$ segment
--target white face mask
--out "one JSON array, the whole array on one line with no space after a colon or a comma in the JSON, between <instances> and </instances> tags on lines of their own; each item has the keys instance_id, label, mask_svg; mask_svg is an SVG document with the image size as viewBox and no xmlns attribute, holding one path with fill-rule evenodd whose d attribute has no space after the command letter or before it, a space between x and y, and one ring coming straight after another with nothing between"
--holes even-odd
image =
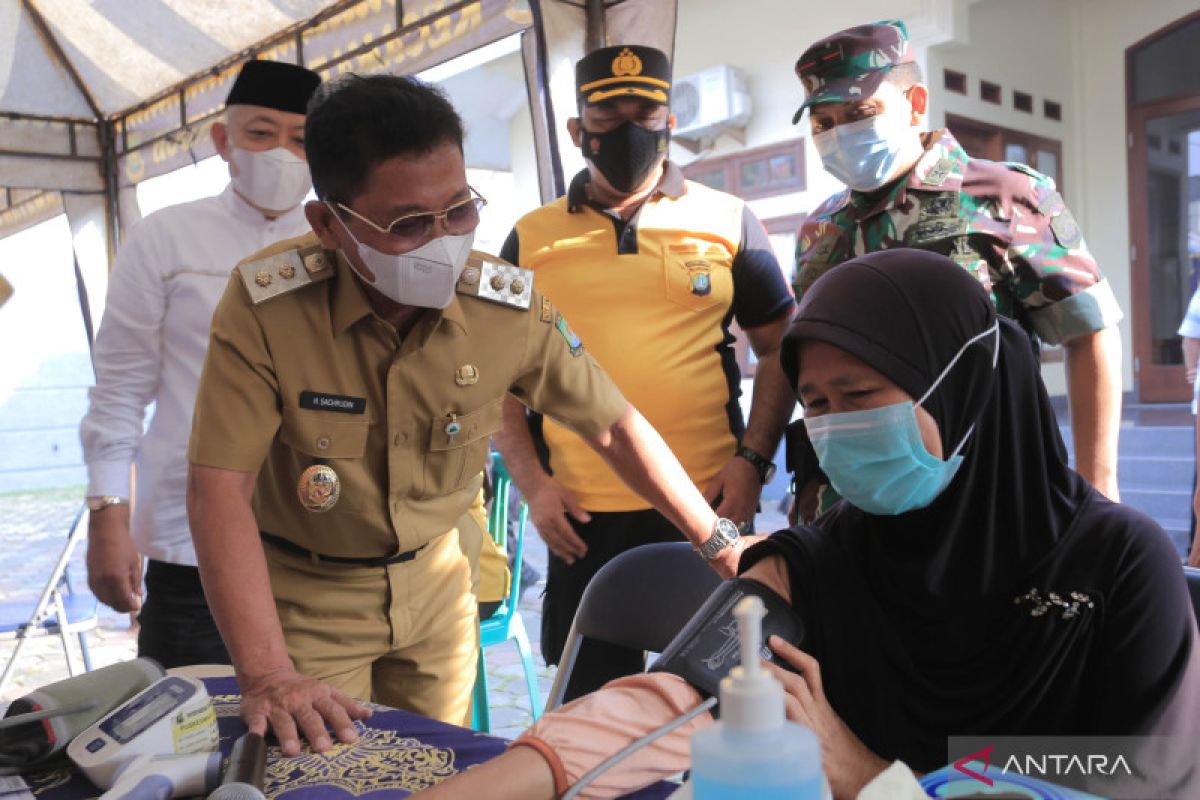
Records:
<instances>
[{"instance_id":1,"label":"white face mask","mask_svg":"<svg viewBox=\"0 0 1200 800\"><path fill-rule=\"evenodd\" d=\"M898 165L907 165L918 159L923 151L919 130L911 125L911 111L896 109L889 112L836 126L813 136L813 142L821 158L825 170L853 190L865 192L881 187L894 177Z\"/></svg>"},{"instance_id":2,"label":"white face mask","mask_svg":"<svg viewBox=\"0 0 1200 800\"><path fill-rule=\"evenodd\" d=\"M231 179L237 192L258 208L274 212L286 211L298 206L313 186L306 161L285 148L280 147L265 151L248 151L233 146L230 158L237 169L237 175Z\"/></svg>"},{"instance_id":3,"label":"white face mask","mask_svg":"<svg viewBox=\"0 0 1200 800\"><path fill-rule=\"evenodd\" d=\"M374 282L359 273L363 280L386 297L402 305L441 309L450 305L455 293L455 287L470 254L475 233L442 236L404 254L394 255L384 253L359 242L332 206L326 203L356 246L359 259L375 276Z\"/></svg>"}]
</instances>

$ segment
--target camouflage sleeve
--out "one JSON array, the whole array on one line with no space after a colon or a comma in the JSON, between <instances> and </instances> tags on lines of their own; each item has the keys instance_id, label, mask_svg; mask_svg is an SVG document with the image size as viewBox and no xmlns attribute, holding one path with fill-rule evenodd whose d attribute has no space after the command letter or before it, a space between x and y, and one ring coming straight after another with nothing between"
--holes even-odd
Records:
<instances>
[{"instance_id":1,"label":"camouflage sleeve","mask_svg":"<svg viewBox=\"0 0 1200 800\"><path fill-rule=\"evenodd\" d=\"M1060 344L1116 324L1124 317L1112 290L1088 249L1076 220L1050 179L1028 168L1016 166L1031 183L1029 195L1012 203L1012 238L1008 250L1015 301L1024 309L1026 317L1040 338L1049 344Z\"/></svg>"},{"instance_id":2,"label":"camouflage sleeve","mask_svg":"<svg viewBox=\"0 0 1200 800\"><path fill-rule=\"evenodd\" d=\"M848 259L850 254L849 236L830 216L821 212L829 202L820 207L806 220L797 236L795 267L793 278L793 288L796 301L800 301L803 295L814 282L832 267Z\"/></svg>"}]
</instances>

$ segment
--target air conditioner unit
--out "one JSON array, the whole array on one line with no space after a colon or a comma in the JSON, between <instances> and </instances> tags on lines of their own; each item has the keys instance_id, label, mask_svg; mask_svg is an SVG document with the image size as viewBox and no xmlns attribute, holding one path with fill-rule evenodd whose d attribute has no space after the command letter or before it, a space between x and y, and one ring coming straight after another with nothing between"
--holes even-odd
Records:
<instances>
[{"instance_id":1,"label":"air conditioner unit","mask_svg":"<svg viewBox=\"0 0 1200 800\"><path fill-rule=\"evenodd\" d=\"M744 128L749 119L751 108L750 98L746 90L746 81L740 70L728 65L718 65L676 79L671 92L671 109L676 117L676 127L673 133L674 139L710 142L719 135Z\"/></svg>"}]
</instances>

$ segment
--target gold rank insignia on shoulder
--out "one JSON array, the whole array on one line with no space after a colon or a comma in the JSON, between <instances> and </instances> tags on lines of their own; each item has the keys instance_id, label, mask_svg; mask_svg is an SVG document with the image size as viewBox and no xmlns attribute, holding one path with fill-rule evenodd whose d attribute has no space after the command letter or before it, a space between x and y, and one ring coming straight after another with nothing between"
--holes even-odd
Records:
<instances>
[{"instance_id":1,"label":"gold rank insignia on shoulder","mask_svg":"<svg viewBox=\"0 0 1200 800\"><path fill-rule=\"evenodd\" d=\"M510 264L503 260L478 251L472 251L455 288L458 293L521 309L528 309L531 304L534 276L532 271Z\"/></svg>"},{"instance_id":2,"label":"gold rank insignia on shoulder","mask_svg":"<svg viewBox=\"0 0 1200 800\"><path fill-rule=\"evenodd\" d=\"M252 301L255 305L302 287L330 279L335 273L332 254L318 246L288 250L241 263L237 267Z\"/></svg>"}]
</instances>

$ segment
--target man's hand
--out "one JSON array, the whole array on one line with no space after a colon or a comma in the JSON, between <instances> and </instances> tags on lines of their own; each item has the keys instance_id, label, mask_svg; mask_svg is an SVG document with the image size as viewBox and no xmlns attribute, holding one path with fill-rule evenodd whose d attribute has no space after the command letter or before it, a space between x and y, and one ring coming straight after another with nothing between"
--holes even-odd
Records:
<instances>
[{"instance_id":1,"label":"man's hand","mask_svg":"<svg viewBox=\"0 0 1200 800\"><path fill-rule=\"evenodd\" d=\"M590 516L579 504L574 495L552 476L544 474L524 496L529 504L530 518L549 550L568 564L572 564L587 553L587 545L575 532L567 518L568 514L581 523L590 522Z\"/></svg>"},{"instance_id":2,"label":"man's hand","mask_svg":"<svg viewBox=\"0 0 1200 800\"><path fill-rule=\"evenodd\" d=\"M351 743L359 738L352 721L370 718L372 711L339 690L320 681L302 675L290 667L265 673L253 678L238 677L242 692L241 715L250 732L265 736L269 729L273 731L285 756L298 756L301 746L299 735L303 735L310 743L314 752L322 752L333 746L326 727L333 728L340 742Z\"/></svg>"},{"instance_id":3,"label":"man's hand","mask_svg":"<svg viewBox=\"0 0 1200 800\"><path fill-rule=\"evenodd\" d=\"M749 461L740 457L734 457L722 468L705 489L704 498L711 505L717 498L721 498L720 503L715 509L718 516L732 520L741 529L754 519L762 487L757 470Z\"/></svg>"},{"instance_id":4,"label":"man's hand","mask_svg":"<svg viewBox=\"0 0 1200 800\"><path fill-rule=\"evenodd\" d=\"M90 514L86 563L89 589L100 601L119 612L135 612L140 609L142 594L142 557L135 547L130 534L130 506L124 502Z\"/></svg>"},{"instance_id":5,"label":"man's hand","mask_svg":"<svg viewBox=\"0 0 1200 800\"><path fill-rule=\"evenodd\" d=\"M714 569L723 580L727 580L737 575L741 555L746 545L743 536L729 546L720 551L716 557L708 561L709 565Z\"/></svg>"},{"instance_id":6,"label":"man's hand","mask_svg":"<svg viewBox=\"0 0 1200 800\"><path fill-rule=\"evenodd\" d=\"M822 763L835 800L849 800L891 764L869 750L832 709L824 694L819 665L816 659L791 645L778 636L771 636L768 643L772 650L800 674L790 672L774 664L763 662L765 666L784 687L787 718L811 729L821 739Z\"/></svg>"}]
</instances>

